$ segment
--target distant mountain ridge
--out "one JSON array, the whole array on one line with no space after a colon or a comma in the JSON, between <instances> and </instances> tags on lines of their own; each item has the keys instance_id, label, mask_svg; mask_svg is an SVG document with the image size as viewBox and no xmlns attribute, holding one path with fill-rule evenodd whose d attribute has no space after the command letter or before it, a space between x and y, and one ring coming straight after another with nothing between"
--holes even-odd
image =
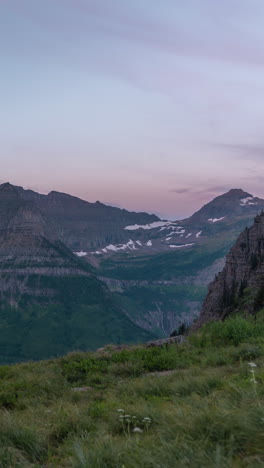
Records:
<instances>
[{"instance_id":1,"label":"distant mountain ridge","mask_svg":"<svg viewBox=\"0 0 264 468\"><path fill-rule=\"evenodd\" d=\"M225 230L230 230L231 225L238 224L237 234L245 227L247 223L251 223L255 215L264 209L264 200L254 196L240 189L232 189L226 193L217 197L205 205L198 211L188 218L178 221L160 221L142 225L135 224L126 226L124 229L129 233L129 243L115 244L111 243L92 252L93 255L98 256L112 255L115 253L126 252L136 256L136 251L151 254L179 249L188 250L202 244Z\"/></svg>"},{"instance_id":2,"label":"distant mountain ridge","mask_svg":"<svg viewBox=\"0 0 264 468\"><path fill-rule=\"evenodd\" d=\"M53 191L46 195L39 194L31 190L25 190L19 186L14 186L9 183L5 183L0 186L0 224L5 224L5 219L7 219L13 206L17 206L23 202L31 202L52 224L56 237L64 243L73 251L90 250L111 242L120 242L129 240L129 236L124 227L130 224L145 224L160 220L157 216L143 213L130 212L126 210L105 205L99 202L93 203L88 202L67 194Z\"/></svg>"}]
</instances>

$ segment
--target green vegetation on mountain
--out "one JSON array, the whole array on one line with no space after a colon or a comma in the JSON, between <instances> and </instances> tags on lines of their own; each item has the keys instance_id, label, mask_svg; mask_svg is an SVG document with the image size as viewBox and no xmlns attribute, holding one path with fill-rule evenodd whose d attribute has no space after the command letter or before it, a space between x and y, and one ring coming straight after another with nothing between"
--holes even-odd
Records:
<instances>
[{"instance_id":1,"label":"green vegetation on mountain","mask_svg":"<svg viewBox=\"0 0 264 468\"><path fill-rule=\"evenodd\" d=\"M130 257L126 254L121 255L102 260L99 271L101 276L111 277L123 280L154 281L171 280L177 278L181 278L197 274L201 270L209 266L215 261L224 257L232 244L233 239L228 239L219 236L219 238L213 239L209 239L207 244L196 247L192 249L162 253L154 255L141 255Z\"/></svg>"},{"instance_id":2,"label":"green vegetation on mountain","mask_svg":"<svg viewBox=\"0 0 264 468\"><path fill-rule=\"evenodd\" d=\"M117 351L109 346L99 353L71 353L62 359L0 367L0 467L9 467L138 468L211 467L227 468L261 467L264 463L264 311L257 314L257 318L244 319L239 316L220 322L208 324L187 339L187 343L148 348L134 347Z\"/></svg>"},{"instance_id":3,"label":"green vegetation on mountain","mask_svg":"<svg viewBox=\"0 0 264 468\"><path fill-rule=\"evenodd\" d=\"M52 298L52 303L48 304L45 294L42 299L38 297L37 302L33 297L26 294L21 294L18 307L2 306L0 314L0 363L7 363L31 360L36 360L59 356L75 349L84 351L93 350L108 343L131 343L142 342L152 339L155 335L140 328L127 317L121 307L116 304L112 296L103 284L99 282L96 278L83 276L53 277L43 276L39 277L33 276L27 279L30 285L37 283L37 288L44 292L51 291L56 292L56 296Z\"/></svg>"},{"instance_id":4,"label":"green vegetation on mountain","mask_svg":"<svg viewBox=\"0 0 264 468\"><path fill-rule=\"evenodd\" d=\"M122 293L115 293L115 299L127 312L132 321L140 325L160 337L166 337L183 322L191 323L196 316L197 304L201 303L206 293L206 286L163 284L150 283L149 285L139 286L133 286L127 289Z\"/></svg>"}]
</instances>

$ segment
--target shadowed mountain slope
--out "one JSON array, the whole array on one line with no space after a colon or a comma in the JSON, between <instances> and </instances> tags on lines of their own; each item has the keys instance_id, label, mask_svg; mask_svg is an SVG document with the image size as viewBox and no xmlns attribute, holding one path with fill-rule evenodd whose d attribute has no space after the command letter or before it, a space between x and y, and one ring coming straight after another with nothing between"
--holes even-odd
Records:
<instances>
[{"instance_id":1,"label":"shadowed mountain slope","mask_svg":"<svg viewBox=\"0 0 264 468\"><path fill-rule=\"evenodd\" d=\"M264 306L264 214L256 216L253 226L247 228L241 233L236 242L228 254L225 266L222 272L217 275L215 279L209 286L208 294L204 302L199 319L195 325L196 328L209 321L223 319L235 312L251 313L255 313Z\"/></svg>"},{"instance_id":2,"label":"shadowed mountain slope","mask_svg":"<svg viewBox=\"0 0 264 468\"><path fill-rule=\"evenodd\" d=\"M70 195L54 191L46 195L39 194L31 190L25 190L21 187L14 186L8 183L0 185L0 225L5 224L5 219L12 213L12 209L25 201L33 203L40 212L53 223L53 228L57 238L67 245L71 250L76 251L96 249L100 246L104 247L107 243L129 241L129 233L124 229L127 225L136 223L141 224L151 223L159 220L158 216L142 213L130 212L126 210L105 205L99 202L91 203Z\"/></svg>"}]
</instances>

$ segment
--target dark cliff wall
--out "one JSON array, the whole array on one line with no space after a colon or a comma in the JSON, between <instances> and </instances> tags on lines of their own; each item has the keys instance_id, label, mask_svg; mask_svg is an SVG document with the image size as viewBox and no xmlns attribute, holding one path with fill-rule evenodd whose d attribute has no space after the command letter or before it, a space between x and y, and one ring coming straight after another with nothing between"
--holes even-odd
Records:
<instances>
[{"instance_id":1,"label":"dark cliff wall","mask_svg":"<svg viewBox=\"0 0 264 468\"><path fill-rule=\"evenodd\" d=\"M194 326L194 330L207 322L215 320L222 320L227 316L237 311L248 313L254 313L264 305L264 215L263 213L255 218L254 225L249 229L245 229L240 235L227 256L225 266L222 272L217 275L215 279L209 286L207 295L202 308L200 316Z\"/></svg>"}]
</instances>

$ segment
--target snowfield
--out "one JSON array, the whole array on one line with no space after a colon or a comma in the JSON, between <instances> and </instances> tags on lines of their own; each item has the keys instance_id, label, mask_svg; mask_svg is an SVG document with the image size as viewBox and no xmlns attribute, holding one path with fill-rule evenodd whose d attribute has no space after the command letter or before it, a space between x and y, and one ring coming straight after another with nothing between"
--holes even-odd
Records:
<instances>
[{"instance_id":1,"label":"snowfield","mask_svg":"<svg viewBox=\"0 0 264 468\"><path fill-rule=\"evenodd\" d=\"M134 231L132 230L142 229L146 230L153 229L160 227L164 227L163 228L172 224L176 224L169 221L159 221L144 225L138 225L138 224L126 226L124 229L127 230Z\"/></svg>"},{"instance_id":2,"label":"snowfield","mask_svg":"<svg viewBox=\"0 0 264 468\"><path fill-rule=\"evenodd\" d=\"M259 203L257 202L252 202L254 201L251 201L255 199L252 197L246 197L248 198L244 198L240 200L240 206L256 205Z\"/></svg>"},{"instance_id":3,"label":"snowfield","mask_svg":"<svg viewBox=\"0 0 264 468\"><path fill-rule=\"evenodd\" d=\"M83 257L87 255L88 252L81 251L79 252L74 252L76 256L77 255L79 257Z\"/></svg>"}]
</instances>

